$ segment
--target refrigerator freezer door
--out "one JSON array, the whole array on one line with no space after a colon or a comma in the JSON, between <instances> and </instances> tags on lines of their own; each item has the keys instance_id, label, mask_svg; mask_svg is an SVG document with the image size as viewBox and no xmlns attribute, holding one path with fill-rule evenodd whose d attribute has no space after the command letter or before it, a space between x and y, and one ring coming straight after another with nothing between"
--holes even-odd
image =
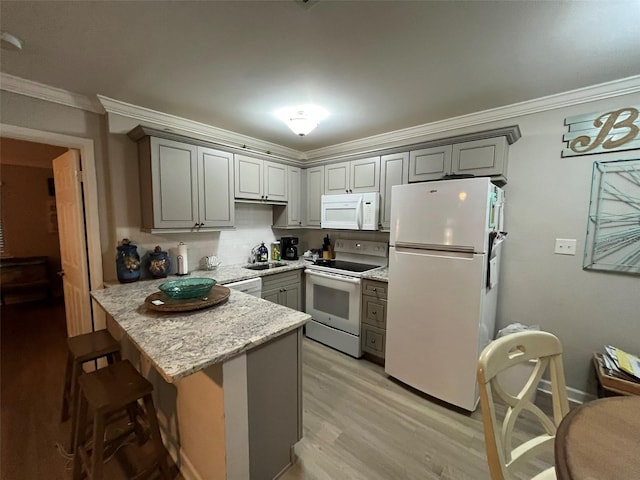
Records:
<instances>
[{"instance_id":1,"label":"refrigerator freezer door","mask_svg":"<svg viewBox=\"0 0 640 480\"><path fill-rule=\"evenodd\" d=\"M478 253L486 253L488 238L490 182L488 178L472 178L392 186L390 245L407 244L436 246L440 248L463 249Z\"/></svg>"},{"instance_id":2,"label":"refrigerator freezer door","mask_svg":"<svg viewBox=\"0 0 640 480\"><path fill-rule=\"evenodd\" d=\"M486 265L486 255L461 254L436 252L428 254L418 250L408 250L391 247L390 252L385 371L390 375L432 396L470 411L476 410L478 398L476 379L476 367L480 346L483 326L484 276Z\"/></svg>"}]
</instances>

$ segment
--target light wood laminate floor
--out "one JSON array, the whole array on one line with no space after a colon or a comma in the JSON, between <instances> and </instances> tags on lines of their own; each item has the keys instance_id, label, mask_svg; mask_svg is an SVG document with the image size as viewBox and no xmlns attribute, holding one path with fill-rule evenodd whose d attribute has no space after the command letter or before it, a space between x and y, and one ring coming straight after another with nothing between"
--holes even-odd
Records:
<instances>
[{"instance_id":1,"label":"light wood laminate floor","mask_svg":"<svg viewBox=\"0 0 640 480\"><path fill-rule=\"evenodd\" d=\"M365 360L357 360L306 338L303 342L304 437L296 446L298 460L280 479L285 480L379 480L422 479L481 480L488 479L480 410L468 414L444 405L389 378L382 367ZM59 419L63 373L66 352L64 306L58 302L53 304L39 304L2 307L1 392L2 414L0 476L1 480L64 479L69 477L68 464L57 452L55 444L68 438L68 422L60 423ZM525 422L522 431L533 432L531 426Z\"/></svg>"},{"instance_id":2,"label":"light wood laminate floor","mask_svg":"<svg viewBox=\"0 0 640 480\"><path fill-rule=\"evenodd\" d=\"M388 377L381 366L362 359L357 360L306 338L303 343L304 437L296 446L298 461L282 476L282 480L329 480L338 479L361 480L428 479L475 480L490 479L486 460L480 407L472 414L447 406ZM522 432L519 441L539 430L526 419L517 425ZM523 474L522 478L529 478L542 464Z\"/></svg>"}]
</instances>

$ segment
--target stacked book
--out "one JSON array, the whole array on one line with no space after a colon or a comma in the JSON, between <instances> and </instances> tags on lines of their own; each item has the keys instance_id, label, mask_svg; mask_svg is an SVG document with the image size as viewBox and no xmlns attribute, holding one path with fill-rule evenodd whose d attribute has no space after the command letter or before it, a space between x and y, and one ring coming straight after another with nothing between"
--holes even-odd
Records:
<instances>
[{"instance_id":1,"label":"stacked book","mask_svg":"<svg viewBox=\"0 0 640 480\"><path fill-rule=\"evenodd\" d=\"M605 370L608 375L628 381L640 383L640 358L634 355L628 353L620 349L609 345L605 345L602 357L602 363Z\"/></svg>"}]
</instances>

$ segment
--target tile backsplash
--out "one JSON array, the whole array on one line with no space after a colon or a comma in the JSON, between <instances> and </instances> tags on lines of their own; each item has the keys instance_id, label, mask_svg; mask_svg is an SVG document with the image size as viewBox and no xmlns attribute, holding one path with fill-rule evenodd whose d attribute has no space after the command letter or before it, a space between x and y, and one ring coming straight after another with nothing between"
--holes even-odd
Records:
<instances>
[{"instance_id":1,"label":"tile backsplash","mask_svg":"<svg viewBox=\"0 0 640 480\"><path fill-rule=\"evenodd\" d=\"M268 248L273 241L279 240L281 236L290 235L299 237L298 251L301 256L308 248L321 248L323 237L328 234L333 241L340 239L358 239L378 241L388 241L389 233L309 229L296 229L292 230L272 229L273 217L272 206L252 203L235 203L235 229L206 233L184 233L150 234L142 232L137 228L118 228L116 233L118 244L125 237L135 244L142 261L141 278L149 278L147 254L158 245L169 254L172 264L170 274L176 273L177 246L181 241L187 245L187 254L189 271L204 269L204 257L215 254L224 265L247 263L252 248L264 241ZM108 281L116 280L115 263L116 248L111 252L104 253L104 278Z\"/></svg>"}]
</instances>

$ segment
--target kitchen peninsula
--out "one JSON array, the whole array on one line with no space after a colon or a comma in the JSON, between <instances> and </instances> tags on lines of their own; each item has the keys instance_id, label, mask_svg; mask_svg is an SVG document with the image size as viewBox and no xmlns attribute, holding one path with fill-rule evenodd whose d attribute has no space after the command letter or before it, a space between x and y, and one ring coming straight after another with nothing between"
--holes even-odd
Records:
<instances>
[{"instance_id":1,"label":"kitchen peninsula","mask_svg":"<svg viewBox=\"0 0 640 480\"><path fill-rule=\"evenodd\" d=\"M207 479L271 479L287 468L292 460L293 445L302 437L301 352L302 326L310 319L309 315L233 290L227 302L207 309L190 312L164 313L149 310L144 304L145 297L157 291L164 279L118 285L92 292L92 296L107 314L107 328L122 344L123 356L130 359L154 385L154 398L165 445L178 465L184 478ZM222 283L265 275L238 267L228 267L217 272L194 272L191 276L210 276ZM278 270L302 268L293 264Z\"/></svg>"}]
</instances>

